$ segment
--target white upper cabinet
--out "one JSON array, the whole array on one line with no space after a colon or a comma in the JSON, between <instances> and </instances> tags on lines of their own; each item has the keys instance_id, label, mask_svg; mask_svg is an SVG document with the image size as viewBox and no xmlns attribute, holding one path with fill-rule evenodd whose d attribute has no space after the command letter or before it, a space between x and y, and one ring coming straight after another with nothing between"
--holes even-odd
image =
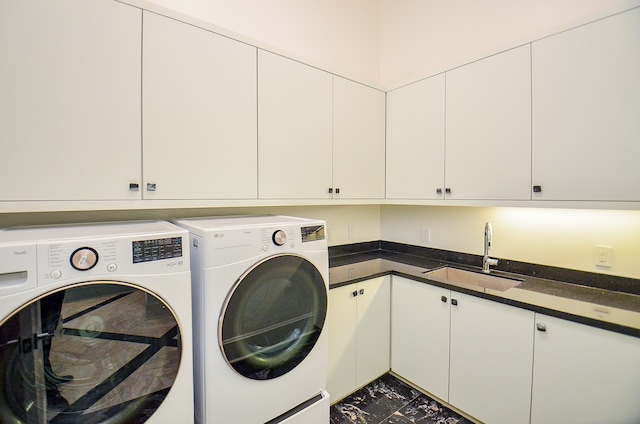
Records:
<instances>
[{"instance_id":1,"label":"white upper cabinet","mask_svg":"<svg viewBox=\"0 0 640 424\"><path fill-rule=\"evenodd\" d=\"M0 4L0 104L0 200L120 200L140 198L140 191L130 191L130 184L140 184L141 176L140 136L141 10L121 3L109 0L84 1L80 0L39 1L34 0L2 0Z\"/></svg>"},{"instance_id":2,"label":"white upper cabinet","mask_svg":"<svg viewBox=\"0 0 640 424\"><path fill-rule=\"evenodd\" d=\"M446 198L472 200L529 200L531 196L531 71L530 46L526 45L469 64L446 72L446 125L445 186Z\"/></svg>"},{"instance_id":3,"label":"white upper cabinet","mask_svg":"<svg viewBox=\"0 0 640 424\"><path fill-rule=\"evenodd\" d=\"M257 195L257 125L256 48L178 21L145 11L143 42L143 166L144 172L143 197L150 199L255 199Z\"/></svg>"},{"instance_id":4,"label":"white upper cabinet","mask_svg":"<svg viewBox=\"0 0 640 424\"><path fill-rule=\"evenodd\" d=\"M528 45L492 56L395 90L388 93L387 131L386 197L390 199L519 200L530 200L531 122L531 93L530 50Z\"/></svg>"},{"instance_id":5,"label":"white upper cabinet","mask_svg":"<svg viewBox=\"0 0 640 424\"><path fill-rule=\"evenodd\" d=\"M332 198L328 191L332 186L332 75L312 67L263 50L258 50L258 125L259 199L307 199Z\"/></svg>"},{"instance_id":6,"label":"white upper cabinet","mask_svg":"<svg viewBox=\"0 0 640 424\"><path fill-rule=\"evenodd\" d=\"M400 88L387 93L386 197L392 199L443 199L445 131L445 75L441 74Z\"/></svg>"},{"instance_id":7,"label":"white upper cabinet","mask_svg":"<svg viewBox=\"0 0 640 424\"><path fill-rule=\"evenodd\" d=\"M532 194L534 199L551 200L622 201L640 201L640 86L640 9L635 9L532 43L533 136L532 171L532 185L541 187Z\"/></svg>"},{"instance_id":8,"label":"white upper cabinet","mask_svg":"<svg viewBox=\"0 0 640 424\"><path fill-rule=\"evenodd\" d=\"M339 77L333 76L333 193L335 198L359 199L363 198L376 199L385 198L385 92Z\"/></svg>"}]
</instances>

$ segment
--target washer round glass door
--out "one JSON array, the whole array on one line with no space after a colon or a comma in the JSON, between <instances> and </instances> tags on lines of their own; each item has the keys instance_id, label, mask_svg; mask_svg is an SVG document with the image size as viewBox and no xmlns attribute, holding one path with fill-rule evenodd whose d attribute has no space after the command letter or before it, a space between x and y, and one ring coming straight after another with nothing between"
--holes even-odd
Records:
<instances>
[{"instance_id":1,"label":"washer round glass door","mask_svg":"<svg viewBox=\"0 0 640 424\"><path fill-rule=\"evenodd\" d=\"M150 417L165 399L178 373L182 349L180 332L176 318L170 308L152 293L135 286L124 283L102 281L83 283L47 293L25 304L4 320L0 315L0 423L62 423L105 424L143 423Z\"/></svg>"},{"instance_id":2,"label":"washer round glass door","mask_svg":"<svg viewBox=\"0 0 640 424\"><path fill-rule=\"evenodd\" d=\"M281 255L268 258L256 264L239 278L227 299L219 320L219 341L222 352L227 362L236 372L251 379L264 380L276 378L290 371L300 364L311 351L318 340L323 327L327 311L327 289L324 279L316 267L304 258L294 255Z\"/></svg>"}]
</instances>

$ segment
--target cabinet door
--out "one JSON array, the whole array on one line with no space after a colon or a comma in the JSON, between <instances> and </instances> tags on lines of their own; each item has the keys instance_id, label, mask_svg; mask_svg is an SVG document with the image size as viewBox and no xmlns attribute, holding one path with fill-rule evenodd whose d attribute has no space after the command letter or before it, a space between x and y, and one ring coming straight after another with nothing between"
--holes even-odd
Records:
<instances>
[{"instance_id":1,"label":"cabinet door","mask_svg":"<svg viewBox=\"0 0 640 424\"><path fill-rule=\"evenodd\" d=\"M530 411L533 350L534 312L459 293L452 292L451 322L450 370L449 403L484 422L495 424L506 423L529 423Z\"/></svg>"},{"instance_id":2,"label":"cabinet door","mask_svg":"<svg viewBox=\"0 0 640 424\"><path fill-rule=\"evenodd\" d=\"M387 93L386 197L396 199L443 199L443 193L438 194L437 189L443 189L444 179L445 113L445 75L441 74L406 86Z\"/></svg>"},{"instance_id":3,"label":"cabinet door","mask_svg":"<svg viewBox=\"0 0 640 424\"><path fill-rule=\"evenodd\" d=\"M257 117L256 48L187 24L149 12L144 12L143 59L143 141L144 197L152 199L240 199L257 197ZM147 191L147 184L155 184L155 191Z\"/></svg>"},{"instance_id":4,"label":"cabinet door","mask_svg":"<svg viewBox=\"0 0 640 424\"><path fill-rule=\"evenodd\" d=\"M357 354L356 389L363 386L390 370L390 275L358 283L357 310Z\"/></svg>"},{"instance_id":5,"label":"cabinet door","mask_svg":"<svg viewBox=\"0 0 640 424\"><path fill-rule=\"evenodd\" d=\"M640 156L640 77L640 9L635 9L532 43L533 95L533 137L532 176L533 184L541 186L542 191L533 195L534 199L563 200L640 201L640 168L637 161Z\"/></svg>"},{"instance_id":6,"label":"cabinet door","mask_svg":"<svg viewBox=\"0 0 640 424\"><path fill-rule=\"evenodd\" d=\"M108 0L85 1L79 0L38 1L34 0L7 0L0 2L0 100L0 139L3 143L0 158L0 200L119 200L140 198L140 192L128 190L131 183L141 183L140 132L141 10L121 3Z\"/></svg>"},{"instance_id":7,"label":"cabinet door","mask_svg":"<svg viewBox=\"0 0 640 424\"><path fill-rule=\"evenodd\" d=\"M450 308L449 303L450 291L445 289L408 279L393 276L392 285L392 314L391 367L392 371L428 392L445 401L448 399L449 370L449 330Z\"/></svg>"},{"instance_id":8,"label":"cabinet door","mask_svg":"<svg viewBox=\"0 0 640 424\"><path fill-rule=\"evenodd\" d=\"M640 392L640 339L547 316L536 314L536 326L543 326L544 331L536 330L534 361L531 423L569 422L574 423L606 423L629 424L640 422L640 404L637 397Z\"/></svg>"},{"instance_id":9,"label":"cabinet door","mask_svg":"<svg viewBox=\"0 0 640 424\"><path fill-rule=\"evenodd\" d=\"M384 198L385 182L385 93L340 77L333 76L333 178L334 198L347 198L351 199L368 198Z\"/></svg>"},{"instance_id":10,"label":"cabinet door","mask_svg":"<svg viewBox=\"0 0 640 424\"><path fill-rule=\"evenodd\" d=\"M281 198L286 199L331 198L328 190L332 185L332 78L331 74L260 49L258 55L258 150L259 172L259 197L265 199Z\"/></svg>"},{"instance_id":11,"label":"cabinet door","mask_svg":"<svg viewBox=\"0 0 640 424\"><path fill-rule=\"evenodd\" d=\"M329 290L328 322L329 336L329 359L327 383L327 387L332 403L355 391L357 345L356 332L357 312L356 305L357 289L356 284L345 286Z\"/></svg>"},{"instance_id":12,"label":"cabinet door","mask_svg":"<svg viewBox=\"0 0 640 424\"><path fill-rule=\"evenodd\" d=\"M446 133L445 184L451 191L446 198L457 199L526 200L531 199L531 88L530 45L525 45L446 72Z\"/></svg>"}]
</instances>

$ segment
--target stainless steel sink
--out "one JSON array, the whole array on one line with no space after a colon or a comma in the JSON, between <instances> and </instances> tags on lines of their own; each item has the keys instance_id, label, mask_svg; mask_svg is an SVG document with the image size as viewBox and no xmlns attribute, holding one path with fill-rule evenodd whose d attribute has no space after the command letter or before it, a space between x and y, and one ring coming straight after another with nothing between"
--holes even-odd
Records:
<instances>
[{"instance_id":1,"label":"stainless steel sink","mask_svg":"<svg viewBox=\"0 0 640 424\"><path fill-rule=\"evenodd\" d=\"M522 283L521 280L506 278L484 273L468 271L460 269L448 267L447 267L425 273L426 278L436 281L460 287L466 287L474 289L487 289L499 291L505 291Z\"/></svg>"}]
</instances>

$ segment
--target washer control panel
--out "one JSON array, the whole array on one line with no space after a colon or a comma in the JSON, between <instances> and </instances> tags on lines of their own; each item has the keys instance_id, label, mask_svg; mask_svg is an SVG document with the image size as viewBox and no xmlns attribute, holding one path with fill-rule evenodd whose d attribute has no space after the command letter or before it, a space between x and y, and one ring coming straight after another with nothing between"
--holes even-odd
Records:
<instances>
[{"instance_id":1,"label":"washer control panel","mask_svg":"<svg viewBox=\"0 0 640 424\"><path fill-rule=\"evenodd\" d=\"M82 275L87 278L91 275L113 275L117 273L166 273L169 269L173 272L178 272L189 261L184 259L188 252L185 236L161 237L83 240L71 242L65 241L46 243L39 247L44 254L38 257L43 279L52 281Z\"/></svg>"},{"instance_id":2,"label":"washer control panel","mask_svg":"<svg viewBox=\"0 0 640 424\"><path fill-rule=\"evenodd\" d=\"M180 257L182 256L182 237L171 237L167 238L143 240L132 241L133 263L147 262Z\"/></svg>"}]
</instances>

